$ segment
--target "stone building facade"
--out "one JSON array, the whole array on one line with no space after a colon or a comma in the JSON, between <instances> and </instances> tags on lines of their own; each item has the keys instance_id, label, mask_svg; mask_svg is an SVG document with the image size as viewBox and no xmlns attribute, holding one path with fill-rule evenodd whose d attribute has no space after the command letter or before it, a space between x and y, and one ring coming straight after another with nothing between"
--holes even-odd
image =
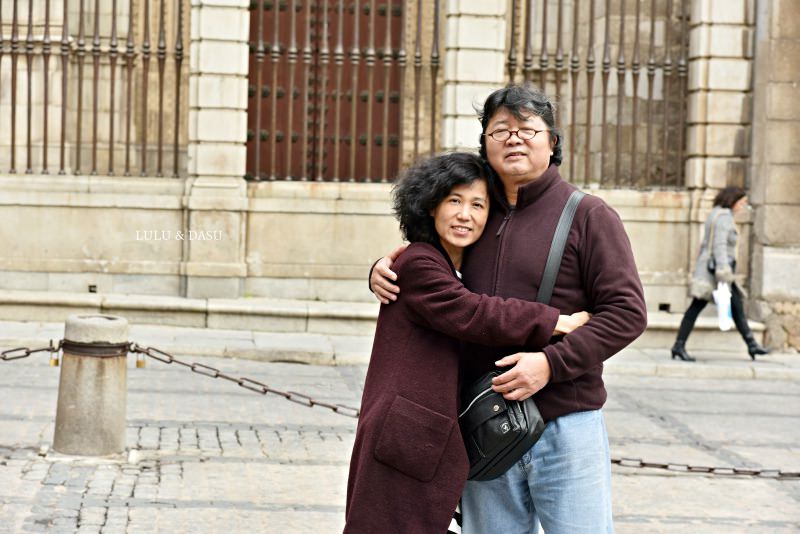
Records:
<instances>
[{"instance_id":1,"label":"stone building facade","mask_svg":"<svg viewBox=\"0 0 800 534\"><path fill-rule=\"evenodd\" d=\"M180 135L179 177L159 176L149 168L143 175L37 172L0 173L0 286L7 301L1 312L7 318L48 318L48 303L69 303L70 309L96 309L99 296L136 318L179 323L196 308L243 308L262 299L286 299L287 317L298 301L371 301L364 284L369 263L402 242L388 202L392 183L354 181L248 180L248 89L253 69L253 7L248 0L194 0L184 3L185 54ZM800 236L794 227L800 223L800 152L794 148L800 136L797 76L800 53L796 3L788 0L660 0L651 4L659 9L683 5L686 15L686 55L674 58L686 99L676 98L677 112L665 106L662 114L682 113L686 121L668 131L684 142L674 159L678 183L668 187L593 183L583 176L587 190L606 199L620 214L630 235L652 315L682 312L687 303L686 287L699 245L701 227L717 189L729 185L747 186L755 210L741 221L740 270L750 291L750 316L767 325L767 342L776 347L800 347ZM416 100L426 100L418 115L425 147L432 124L436 150L475 149L480 131L474 108L488 93L509 81L509 47L513 37L524 48L524 24L511 16L526 3L501 0L422 1L425 16L417 18L417 2L404 2L405 76L401 100L400 152L403 165L412 160ZM600 2L549 1L545 20L568 19L575 28L618 31L622 20L663 41L666 27L635 22L631 1L614 0L605 14ZM432 13L439 13L439 69L430 71L431 41L420 46L424 76L420 94L414 84L416 34L434 31ZM601 163L601 143L613 142L612 131L586 129L574 141L588 145L586 169L613 169L613 160ZM10 1L3 0L2 110L10 109ZM608 88L611 115L626 127L615 134L628 143L638 135L629 113L612 107L620 88L611 72ZM576 92L576 109L599 115L601 99ZM570 141L571 96L565 90L561 108L566 140ZM570 41L563 42L564 84L568 86ZM603 48L597 40L597 80L603 73ZM331 43L330 62L348 58ZM519 77L527 67L522 53L516 67ZM640 85L645 88L646 62L642 59ZM139 127L157 135L149 118ZM664 92L663 79L656 75L657 92ZM572 162L565 162L566 176L573 176ZM265 48L263 68L269 67L269 49ZM587 8L597 3L593 21ZM170 43L177 38L176 30L168 31ZM622 62L630 66L632 48ZM28 3L18 0L21 14Z\"/></svg>"}]
</instances>

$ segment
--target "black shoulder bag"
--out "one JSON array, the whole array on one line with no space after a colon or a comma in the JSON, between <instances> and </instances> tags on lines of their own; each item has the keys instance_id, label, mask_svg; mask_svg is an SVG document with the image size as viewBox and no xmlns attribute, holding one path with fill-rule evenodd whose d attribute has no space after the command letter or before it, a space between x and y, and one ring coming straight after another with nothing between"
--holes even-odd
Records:
<instances>
[{"instance_id":1,"label":"black shoulder bag","mask_svg":"<svg viewBox=\"0 0 800 534\"><path fill-rule=\"evenodd\" d=\"M544 430L545 425L541 415L532 397L522 401L507 401L502 395L492 390L492 379L503 373L494 369L462 390L461 399L463 409L459 417L459 423L470 463L468 478L472 480L490 480L501 476L535 444ZM562 212L555 231L536 301L547 305L551 298L567 239L577 207L584 195L582 191L575 191L569 198Z\"/></svg>"}]
</instances>

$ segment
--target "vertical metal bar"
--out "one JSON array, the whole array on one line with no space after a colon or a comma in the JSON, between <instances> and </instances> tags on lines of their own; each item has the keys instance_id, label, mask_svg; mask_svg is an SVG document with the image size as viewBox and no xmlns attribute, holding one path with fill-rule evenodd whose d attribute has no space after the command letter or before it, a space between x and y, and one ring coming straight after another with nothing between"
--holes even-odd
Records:
<instances>
[{"instance_id":1,"label":"vertical metal bar","mask_svg":"<svg viewBox=\"0 0 800 534\"><path fill-rule=\"evenodd\" d=\"M63 12L62 16L63 20L61 41L60 42L60 60L62 73L61 88L61 125L59 154L60 158L59 169L59 175L65 175L65 159L67 103L68 72L69 64L68 58L69 50L68 23L68 2L63 0Z\"/></svg>"},{"instance_id":2,"label":"vertical metal bar","mask_svg":"<svg viewBox=\"0 0 800 534\"><path fill-rule=\"evenodd\" d=\"M323 0L322 41L319 57L320 61L321 79L319 89L320 126L318 140L318 150L317 181L323 181L325 173L325 140L326 118L327 90L328 69L330 54L328 34L328 0ZM275 116L273 113L273 130L275 122ZM275 80L276 73L273 73L273 79Z\"/></svg>"},{"instance_id":3,"label":"vertical metal bar","mask_svg":"<svg viewBox=\"0 0 800 534\"><path fill-rule=\"evenodd\" d=\"M156 176L160 177L163 176L163 140L164 108L163 104L164 96L164 78L166 55L165 20L165 0L161 0L159 14L159 31L157 49L158 79L158 124L157 163Z\"/></svg>"},{"instance_id":4,"label":"vertical metal bar","mask_svg":"<svg viewBox=\"0 0 800 534\"><path fill-rule=\"evenodd\" d=\"M133 69L133 65L135 54L133 32L134 13L133 8L134 0L129 0L129 21L126 42L126 120L125 163L124 176L130 176L130 160L131 138L131 121L133 112L132 97L133 89L132 85Z\"/></svg>"},{"instance_id":5,"label":"vertical metal bar","mask_svg":"<svg viewBox=\"0 0 800 534\"><path fill-rule=\"evenodd\" d=\"M672 17L672 0L666 0L665 35L665 55L663 65L663 84L664 88L662 134L663 143L662 148L662 174L661 185L666 187L667 181L668 147L669 134L668 136L668 126L670 87L672 79L671 35Z\"/></svg>"},{"instance_id":6,"label":"vertical metal bar","mask_svg":"<svg viewBox=\"0 0 800 534\"><path fill-rule=\"evenodd\" d=\"M78 95L76 123L76 162L74 172L76 175L81 173L82 129L83 101L83 72L86 52L85 39L85 23L84 0L80 0L79 17L79 35L77 49L78 73Z\"/></svg>"},{"instance_id":7,"label":"vertical metal bar","mask_svg":"<svg viewBox=\"0 0 800 534\"><path fill-rule=\"evenodd\" d=\"M420 110L420 96L421 86L422 64L421 39L422 13L422 0L418 0L417 5L417 23L416 38L414 60L415 82L415 96L414 123L414 161L418 160L420 135L419 134Z\"/></svg>"},{"instance_id":8,"label":"vertical metal bar","mask_svg":"<svg viewBox=\"0 0 800 534\"><path fill-rule=\"evenodd\" d=\"M183 43L183 0L176 0L177 4L177 24L175 50L175 98L176 103L175 107L173 141L173 177L177 178L179 175L178 163L179 165L179 138L182 114L181 113L181 92L182 66L184 46Z\"/></svg>"},{"instance_id":9,"label":"vertical metal bar","mask_svg":"<svg viewBox=\"0 0 800 534\"><path fill-rule=\"evenodd\" d=\"M273 32L270 51L272 70L271 99L271 119L269 136L270 144L270 170L269 179L274 181L277 177L276 165L277 123L277 115L278 71L278 63L280 59L280 28L279 24L280 18L280 1L276 1L272 3L273 19Z\"/></svg>"},{"instance_id":10,"label":"vertical metal bar","mask_svg":"<svg viewBox=\"0 0 800 534\"><path fill-rule=\"evenodd\" d=\"M314 5L314 0L308 0L307 5L308 11L306 16L305 33L305 40L303 50L305 87L304 96L303 113L304 117L303 122L303 149L302 153L303 163L301 171L301 181L307 180L310 173L309 168L313 158L309 151L309 124L312 118L310 113L309 104L309 93L311 89L311 65L312 59L311 36L311 26L312 8ZM354 86L354 102L356 89Z\"/></svg>"},{"instance_id":11,"label":"vertical metal bar","mask_svg":"<svg viewBox=\"0 0 800 534\"><path fill-rule=\"evenodd\" d=\"M622 149L623 98L625 89L625 76L626 68L624 52L625 22L625 0L618 0L620 4L619 38L618 45L618 54L616 67L617 73L617 104L616 115L617 119L616 132L615 171L614 186L620 186L621 155Z\"/></svg>"},{"instance_id":12,"label":"vertical metal bar","mask_svg":"<svg viewBox=\"0 0 800 534\"><path fill-rule=\"evenodd\" d=\"M649 46L647 66L648 90L647 113L647 139L645 160L644 183L649 185L651 172L652 139L653 123L653 114L654 82L656 70L656 65L654 49L655 49L655 31L656 9L656 0L651 0L650 17L650 25Z\"/></svg>"},{"instance_id":13,"label":"vertical metal bar","mask_svg":"<svg viewBox=\"0 0 800 534\"><path fill-rule=\"evenodd\" d=\"M638 91L640 75L640 23L641 19L640 0L636 0L635 23L635 34L632 64L633 100L631 131L632 148L631 149L631 167L628 185L632 186L636 183L637 161L637 137L636 131L638 127Z\"/></svg>"},{"instance_id":14,"label":"vertical metal bar","mask_svg":"<svg viewBox=\"0 0 800 534\"><path fill-rule=\"evenodd\" d=\"M600 185L604 185L605 179L606 155L608 147L607 126L607 97L611 63L609 38L610 32L610 0L606 0L604 13L605 27L604 48L602 66L602 108L601 159L600 178L599 176Z\"/></svg>"},{"instance_id":15,"label":"vertical metal bar","mask_svg":"<svg viewBox=\"0 0 800 534\"><path fill-rule=\"evenodd\" d=\"M258 1L258 8L257 12L258 22L258 40L256 46L256 60L255 64L256 74L256 86L254 96L256 99L256 126L254 135L255 165L254 179L258 182L261 178L261 129L262 107L262 76L263 64L265 56L265 47L263 37L263 17L264 1Z\"/></svg>"},{"instance_id":16,"label":"vertical metal bar","mask_svg":"<svg viewBox=\"0 0 800 534\"><path fill-rule=\"evenodd\" d=\"M398 115L399 119L398 130L398 147L397 168L401 168L404 157L405 134L404 121L404 94L405 78L407 63L407 54L405 49L406 43L406 20L407 6L408 2L400 2L401 16L401 25L400 40L398 52L399 80L399 92Z\"/></svg>"},{"instance_id":17,"label":"vertical metal bar","mask_svg":"<svg viewBox=\"0 0 800 534\"><path fill-rule=\"evenodd\" d=\"M110 109L109 118L109 138L108 175L114 175L114 153L115 149L114 144L115 106L115 87L117 66L118 52L117 19L117 0L113 0L112 5L112 30L109 48L110 70L110 98L109 105Z\"/></svg>"},{"instance_id":18,"label":"vertical metal bar","mask_svg":"<svg viewBox=\"0 0 800 534\"><path fill-rule=\"evenodd\" d=\"M681 5L681 17L680 58L678 62L679 96L680 107L679 118L678 156L677 161L678 168L676 185L680 187L683 186L684 160L684 144L686 109L686 95L688 67L687 58L687 51L688 45L686 40L688 19L686 0L682 0Z\"/></svg>"},{"instance_id":19,"label":"vertical metal bar","mask_svg":"<svg viewBox=\"0 0 800 534\"><path fill-rule=\"evenodd\" d=\"M431 113L430 128L431 132L430 143L430 152L432 156L436 151L436 143L437 103L438 99L437 92L437 80L440 61L439 50L439 30L440 8L440 0L434 0L434 24L433 41L431 55L431 85L432 89L431 96Z\"/></svg>"},{"instance_id":20,"label":"vertical metal bar","mask_svg":"<svg viewBox=\"0 0 800 534\"><path fill-rule=\"evenodd\" d=\"M548 1L544 0L542 3L542 39L540 59L539 63L540 71L540 84L542 92L546 92L547 70L548 70L549 58L547 50L548 47L547 42L548 25L547 16Z\"/></svg>"},{"instance_id":21,"label":"vertical metal bar","mask_svg":"<svg viewBox=\"0 0 800 534\"><path fill-rule=\"evenodd\" d=\"M388 163L389 155L388 151L389 145L389 116L390 88L392 60L391 26L392 8L392 0L388 0L388 4L386 14L386 35L384 52L383 56L384 72L384 96L382 150L383 148L381 182L387 182L388 178Z\"/></svg>"},{"instance_id":22,"label":"vertical metal bar","mask_svg":"<svg viewBox=\"0 0 800 534\"><path fill-rule=\"evenodd\" d=\"M374 75L374 69L376 54L374 38L375 31L375 0L369 0L369 17L368 44L365 56L368 80L367 119L366 148L366 181L372 181L372 159L373 129Z\"/></svg>"},{"instance_id":23,"label":"vertical metal bar","mask_svg":"<svg viewBox=\"0 0 800 534\"><path fill-rule=\"evenodd\" d=\"M150 25L149 0L144 0L144 32L142 48L142 119L141 162L140 175L146 175L147 170L147 149L148 127L147 115L148 109L148 79L150 59Z\"/></svg>"},{"instance_id":24,"label":"vertical metal bar","mask_svg":"<svg viewBox=\"0 0 800 534\"><path fill-rule=\"evenodd\" d=\"M95 0L94 15L94 22L92 46L93 68L93 79L92 84L93 88L92 99L92 107L93 111L92 120L92 158L91 175L97 175L98 113L98 89L99 77L100 43L99 29L100 7L99 0Z\"/></svg>"},{"instance_id":25,"label":"vertical metal bar","mask_svg":"<svg viewBox=\"0 0 800 534\"><path fill-rule=\"evenodd\" d=\"M49 93L49 63L51 52L50 15L50 0L46 0L45 7L45 26L43 40L43 100L44 104L43 121L43 151L42 174L48 174L48 159L49 137L48 127ZM2 38L0 35L0 42Z\"/></svg>"},{"instance_id":26,"label":"vertical metal bar","mask_svg":"<svg viewBox=\"0 0 800 534\"><path fill-rule=\"evenodd\" d=\"M27 73L27 119L26 124L27 128L26 145L26 174L32 174L32 134L31 130L32 114L32 74L33 52L34 48L33 43L33 2L29 0L28 5L28 19L27 32L25 44L26 65Z\"/></svg>"},{"instance_id":27,"label":"vertical metal bar","mask_svg":"<svg viewBox=\"0 0 800 534\"><path fill-rule=\"evenodd\" d=\"M335 96L335 102L334 137L333 142L334 158L333 181L340 181L340 165L341 111L342 72L344 59L343 30L343 22L344 14L343 10L344 4L343 0L338 0L337 17L337 42L334 51L334 60L336 67Z\"/></svg>"},{"instance_id":28,"label":"vertical metal bar","mask_svg":"<svg viewBox=\"0 0 800 534\"><path fill-rule=\"evenodd\" d=\"M355 0L354 7L354 12L353 45L350 51L351 66L352 72L351 93L350 142L350 176L349 180L352 182L356 180L356 152L358 140L357 127L358 78L360 63L359 32L359 27L360 9L359 0Z\"/></svg>"},{"instance_id":29,"label":"vertical metal bar","mask_svg":"<svg viewBox=\"0 0 800 534\"><path fill-rule=\"evenodd\" d=\"M287 57L289 69L289 87L287 91L289 102L288 106L287 129L286 140L287 138L286 155L286 170L285 179L288 181L292 180L292 158L293 144L295 141L293 129L293 123L295 92L296 66L298 55L296 24L296 17L297 9L296 0L292 0L291 5L290 30L291 34ZM342 15L340 8L340 18Z\"/></svg>"},{"instance_id":30,"label":"vertical metal bar","mask_svg":"<svg viewBox=\"0 0 800 534\"><path fill-rule=\"evenodd\" d=\"M570 63L571 120L570 137L570 164L571 182L577 183L578 174L575 165L575 157L577 149L576 144L577 114L577 86L580 64L580 59L578 53L578 32L580 7L579 9L580 0L574 0L572 33L573 35Z\"/></svg>"},{"instance_id":31,"label":"vertical metal bar","mask_svg":"<svg viewBox=\"0 0 800 534\"><path fill-rule=\"evenodd\" d=\"M556 102L560 102L562 78L562 73L564 66L563 37L562 39L563 13L563 4L564 0L558 0L557 19L557 39L555 63Z\"/></svg>"},{"instance_id":32,"label":"vertical metal bar","mask_svg":"<svg viewBox=\"0 0 800 534\"><path fill-rule=\"evenodd\" d=\"M516 74L517 64L517 37L516 33L517 27L518 0L511 0L512 10L510 21L511 30L507 65L508 79L509 83L514 83ZM523 76L527 79L532 67L532 56L530 42L530 18L531 0L526 4L525 15L525 23L526 27L525 40L525 52L523 68Z\"/></svg>"},{"instance_id":33,"label":"vertical metal bar","mask_svg":"<svg viewBox=\"0 0 800 534\"><path fill-rule=\"evenodd\" d=\"M13 174L16 173L16 115L17 67L19 43L18 26L18 1L13 1L12 18L11 53L11 150L11 167L9 172Z\"/></svg>"},{"instance_id":34,"label":"vertical metal bar","mask_svg":"<svg viewBox=\"0 0 800 534\"><path fill-rule=\"evenodd\" d=\"M533 55L532 36L534 20L534 7L533 0L527 0L525 8L524 28L525 32L524 40L523 73L523 80L527 82L532 80L533 70ZM511 23L512 31L512 38L511 45L514 56L509 55L509 68L510 76L509 81L513 83L516 72L516 48L517 46L515 34L516 28L516 15L512 13ZM516 9L516 0L512 0L513 5L512 9Z\"/></svg>"},{"instance_id":35,"label":"vertical metal bar","mask_svg":"<svg viewBox=\"0 0 800 534\"><path fill-rule=\"evenodd\" d=\"M587 99L586 122L585 170L584 183L589 184L591 176L591 151L592 117L593 84L594 80L595 65L594 46L594 28L595 0L590 0L589 29L589 39L587 51L586 69L587 73Z\"/></svg>"}]
</instances>

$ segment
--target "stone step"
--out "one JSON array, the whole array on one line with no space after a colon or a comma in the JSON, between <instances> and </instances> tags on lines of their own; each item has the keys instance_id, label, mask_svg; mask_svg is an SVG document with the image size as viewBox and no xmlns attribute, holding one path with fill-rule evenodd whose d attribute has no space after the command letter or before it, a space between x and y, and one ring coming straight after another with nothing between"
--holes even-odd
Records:
<instances>
[{"instance_id":1,"label":"stone step","mask_svg":"<svg viewBox=\"0 0 800 534\"><path fill-rule=\"evenodd\" d=\"M373 336L379 308L377 303L336 302L257 298L225 299L197 299L144 295L88 294L0 290L0 320L21 321L63 322L68 315L76 313L104 313L125 316L131 324L172 326L272 333L301 333L344 336ZM736 331L720 332L715 317L707 313L699 317L688 344L690 349L700 350L745 351L745 345ZM632 346L639 348L669 348L673 343L682 315L663 312L651 312L648 318L649 328ZM751 326L758 340L763 337L764 325L751 321Z\"/></svg>"}]
</instances>

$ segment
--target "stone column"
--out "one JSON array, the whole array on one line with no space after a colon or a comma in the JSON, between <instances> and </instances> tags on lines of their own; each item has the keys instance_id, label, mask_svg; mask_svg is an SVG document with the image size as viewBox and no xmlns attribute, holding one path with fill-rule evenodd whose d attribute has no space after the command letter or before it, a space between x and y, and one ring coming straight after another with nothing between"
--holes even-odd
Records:
<instances>
[{"instance_id":1,"label":"stone column","mask_svg":"<svg viewBox=\"0 0 800 534\"><path fill-rule=\"evenodd\" d=\"M692 271L702 235L702 225L711 207L712 201L719 189L732 185L747 187L746 178L750 144L751 119L754 14L751 0L733 0L727 1L692 0L690 27L686 167L686 185L691 193L688 273ZM738 264L739 273L747 273L749 242L749 218L741 218Z\"/></svg>"},{"instance_id":2,"label":"stone column","mask_svg":"<svg viewBox=\"0 0 800 534\"><path fill-rule=\"evenodd\" d=\"M447 2L445 36L443 122L442 148L446 150L463 149L474 150L478 145L481 130L473 104L481 105L487 96L494 90L505 85L504 67L506 42L506 14L507 2L503 0L456 0Z\"/></svg>"},{"instance_id":3,"label":"stone column","mask_svg":"<svg viewBox=\"0 0 800 534\"><path fill-rule=\"evenodd\" d=\"M244 261L245 213L247 202L245 175L247 123L247 88L249 21L248 0L192 0L190 56L189 133L189 160L188 203L185 224L184 258L185 292L187 297L239 297L247 269Z\"/></svg>"},{"instance_id":4,"label":"stone column","mask_svg":"<svg viewBox=\"0 0 800 534\"><path fill-rule=\"evenodd\" d=\"M776 348L790 347L800 348L800 223L800 152L797 147L800 136L800 88L797 83L800 70L800 28L797 23L800 12L800 3L790 0L757 2L754 89L754 111L751 174L751 202L755 210L751 282L752 296L757 313L767 326L767 343Z\"/></svg>"}]
</instances>

